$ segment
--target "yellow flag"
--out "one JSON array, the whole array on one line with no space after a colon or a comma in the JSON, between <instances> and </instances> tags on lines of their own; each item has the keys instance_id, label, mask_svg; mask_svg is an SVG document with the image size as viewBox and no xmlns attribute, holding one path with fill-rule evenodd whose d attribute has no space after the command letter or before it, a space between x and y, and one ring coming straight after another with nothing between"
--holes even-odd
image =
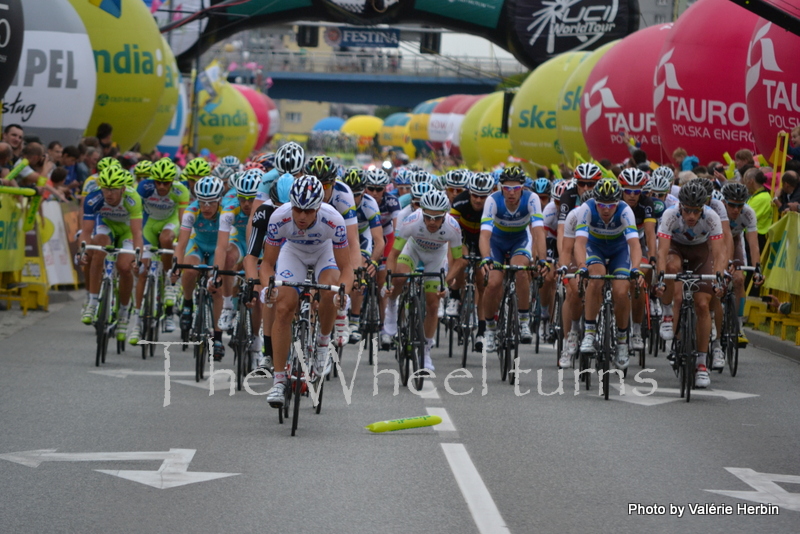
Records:
<instances>
[{"instance_id":1,"label":"yellow flag","mask_svg":"<svg viewBox=\"0 0 800 534\"><path fill-rule=\"evenodd\" d=\"M556 179L562 179L562 176L559 167L555 164L551 164L551 168L553 172Z\"/></svg>"}]
</instances>

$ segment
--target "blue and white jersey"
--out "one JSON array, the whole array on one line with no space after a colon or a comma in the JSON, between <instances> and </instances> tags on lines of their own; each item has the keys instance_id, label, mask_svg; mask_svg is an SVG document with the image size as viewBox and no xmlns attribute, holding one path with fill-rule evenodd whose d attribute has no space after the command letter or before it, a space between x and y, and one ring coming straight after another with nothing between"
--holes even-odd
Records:
<instances>
[{"instance_id":1,"label":"blue and white jersey","mask_svg":"<svg viewBox=\"0 0 800 534\"><path fill-rule=\"evenodd\" d=\"M591 199L578 208L576 232L576 237L587 237L590 242L597 243L606 243L617 240L627 241L632 238L638 239L639 236L633 211L625 202L619 202L616 210L608 223L604 223L597 209L596 200Z\"/></svg>"},{"instance_id":2,"label":"blue and white jersey","mask_svg":"<svg viewBox=\"0 0 800 534\"><path fill-rule=\"evenodd\" d=\"M384 235L391 235L394 231L393 221L398 218L397 217L401 209L400 202L396 196L384 194L380 203L379 204L381 223L383 228Z\"/></svg>"},{"instance_id":3,"label":"blue and white jersey","mask_svg":"<svg viewBox=\"0 0 800 534\"><path fill-rule=\"evenodd\" d=\"M274 168L268 172L263 174L261 178L261 183L257 191L256 200L262 202L266 202L269 198L269 193L272 183L280 177L280 172Z\"/></svg>"},{"instance_id":4,"label":"blue and white jersey","mask_svg":"<svg viewBox=\"0 0 800 534\"><path fill-rule=\"evenodd\" d=\"M363 195L361 202L357 209L357 217L359 234L371 234L371 229L382 227L381 212L378 203L370 195Z\"/></svg>"},{"instance_id":5,"label":"blue and white jersey","mask_svg":"<svg viewBox=\"0 0 800 534\"><path fill-rule=\"evenodd\" d=\"M527 230L529 226L538 227L543 226L543 216L539 197L526 189L522 195L518 207L513 212L508 209L502 191L495 192L487 198L484 208L481 223L481 230L491 230L495 235L504 236L512 236Z\"/></svg>"},{"instance_id":6,"label":"blue and white jersey","mask_svg":"<svg viewBox=\"0 0 800 534\"><path fill-rule=\"evenodd\" d=\"M266 239L267 245L280 246L283 240L291 244L301 247L310 254L327 249L330 244L335 248L346 248L348 244L345 223L343 217L330 205L323 203L317 212L316 220L306 229L299 229L294 222L291 211L292 207L290 203L285 203L274 211L269 220Z\"/></svg>"},{"instance_id":7,"label":"blue and white jersey","mask_svg":"<svg viewBox=\"0 0 800 534\"><path fill-rule=\"evenodd\" d=\"M220 217L219 232L228 233L232 236L237 236L243 240L246 233L246 229L249 217L243 211L239 203L238 198L234 198L233 201L223 202L222 212Z\"/></svg>"},{"instance_id":8,"label":"blue and white jersey","mask_svg":"<svg viewBox=\"0 0 800 534\"><path fill-rule=\"evenodd\" d=\"M206 219L200 211L199 202L194 200L185 211L181 224L181 229L187 229L192 231L192 240L204 249L209 250L213 250L216 246L222 208L222 206L219 207L215 216L211 219Z\"/></svg>"},{"instance_id":9,"label":"blue and white jersey","mask_svg":"<svg viewBox=\"0 0 800 534\"><path fill-rule=\"evenodd\" d=\"M332 194L327 204L333 206L343 217L346 226L356 225L357 221L356 208L354 198L352 192L349 187L343 182L336 180L334 183Z\"/></svg>"}]
</instances>

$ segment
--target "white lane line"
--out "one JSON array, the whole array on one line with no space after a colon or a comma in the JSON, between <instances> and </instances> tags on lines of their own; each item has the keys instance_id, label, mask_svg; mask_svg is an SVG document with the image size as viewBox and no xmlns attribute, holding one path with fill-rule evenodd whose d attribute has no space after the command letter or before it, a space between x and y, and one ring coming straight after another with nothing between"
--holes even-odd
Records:
<instances>
[{"instance_id":1,"label":"white lane line","mask_svg":"<svg viewBox=\"0 0 800 534\"><path fill-rule=\"evenodd\" d=\"M440 424L433 426L434 430L441 431L456 431L456 429L452 422L445 408L429 407L425 407L429 415L437 416L441 417L442 421Z\"/></svg>"},{"instance_id":2,"label":"white lane line","mask_svg":"<svg viewBox=\"0 0 800 534\"><path fill-rule=\"evenodd\" d=\"M443 443L441 445L460 489L466 501L480 534L506 534L510 532L475 466L463 444L457 443Z\"/></svg>"},{"instance_id":3,"label":"white lane line","mask_svg":"<svg viewBox=\"0 0 800 534\"><path fill-rule=\"evenodd\" d=\"M430 379L426 379L428 380L424 380L422 390L418 394L421 398L426 399L440 399L438 391Z\"/></svg>"}]
</instances>

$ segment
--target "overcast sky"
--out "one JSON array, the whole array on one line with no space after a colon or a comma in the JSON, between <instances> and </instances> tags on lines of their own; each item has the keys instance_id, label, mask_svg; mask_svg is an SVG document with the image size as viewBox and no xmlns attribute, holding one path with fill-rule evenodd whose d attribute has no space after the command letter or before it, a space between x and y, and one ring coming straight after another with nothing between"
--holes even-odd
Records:
<instances>
[{"instance_id":1,"label":"overcast sky","mask_svg":"<svg viewBox=\"0 0 800 534\"><path fill-rule=\"evenodd\" d=\"M442 33L441 54L448 55L479 57L492 57L492 49L494 52L494 56L500 58L514 58L510 53L498 46L483 38L467 34Z\"/></svg>"}]
</instances>

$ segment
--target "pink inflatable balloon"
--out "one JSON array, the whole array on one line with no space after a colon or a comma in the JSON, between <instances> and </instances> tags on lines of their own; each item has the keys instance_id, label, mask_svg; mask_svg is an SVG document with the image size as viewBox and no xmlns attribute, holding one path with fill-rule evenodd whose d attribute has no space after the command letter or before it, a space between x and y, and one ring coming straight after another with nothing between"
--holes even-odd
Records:
<instances>
[{"instance_id":1,"label":"pink inflatable balloon","mask_svg":"<svg viewBox=\"0 0 800 534\"><path fill-rule=\"evenodd\" d=\"M755 149L745 98L745 69L749 40L758 19L754 14L728 0L699 0L680 17L668 35L654 73L653 103L659 135L668 155L680 147L699 158L701 163L721 161L725 152L733 153L742 148Z\"/></svg>"},{"instance_id":2,"label":"pink inflatable balloon","mask_svg":"<svg viewBox=\"0 0 800 534\"><path fill-rule=\"evenodd\" d=\"M631 34L613 47L597 62L586 82L581 105L581 129L591 156L597 159L607 158L614 162L621 162L630 156L629 140L632 136L655 162L669 160L662 151L653 110L653 87L651 77L645 74L652 72L658 62L664 41L671 30L672 23L649 27ZM624 74L632 65L636 66L637 75Z\"/></svg>"},{"instance_id":3,"label":"pink inflatable balloon","mask_svg":"<svg viewBox=\"0 0 800 534\"><path fill-rule=\"evenodd\" d=\"M758 150L768 158L775 148L778 133L782 131L789 132L800 124L800 72L797 68L797 53L800 48L800 36L795 35L766 20L761 19L757 24L750 43L746 77L747 108L751 119L750 124Z\"/></svg>"},{"instance_id":4,"label":"pink inflatable balloon","mask_svg":"<svg viewBox=\"0 0 800 534\"><path fill-rule=\"evenodd\" d=\"M269 117L266 102L261 98L260 93L246 86L235 84L230 84L236 89L245 97L252 108L256 117L258 123L259 133L255 145L251 150L257 150L261 148L266 141L269 127Z\"/></svg>"},{"instance_id":5,"label":"pink inflatable balloon","mask_svg":"<svg viewBox=\"0 0 800 534\"><path fill-rule=\"evenodd\" d=\"M470 98L470 95L458 94L449 96L445 98L435 106L431 112L428 127L428 135L431 146L435 149L441 149L443 142L448 139L448 128L449 116L452 111L462 100Z\"/></svg>"},{"instance_id":6,"label":"pink inflatable balloon","mask_svg":"<svg viewBox=\"0 0 800 534\"><path fill-rule=\"evenodd\" d=\"M452 140L452 146L450 152L455 156L460 157L460 149L458 148L460 143L460 129L465 115L473 105L487 95L470 95L461 100L453 108L449 116L447 128L447 137Z\"/></svg>"},{"instance_id":7,"label":"pink inflatable balloon","mask_svg":"<svg viewBox=\"0 0 800 534\"><path fill-rule=\"evenodd\" d=\"M260 97L265 101L268 111L269 121L266 142L269 143L274 135L277 134L280 128L280 114L274 101L269 97L263 93L259 93Z\"/></svg>"}]
</instances>

